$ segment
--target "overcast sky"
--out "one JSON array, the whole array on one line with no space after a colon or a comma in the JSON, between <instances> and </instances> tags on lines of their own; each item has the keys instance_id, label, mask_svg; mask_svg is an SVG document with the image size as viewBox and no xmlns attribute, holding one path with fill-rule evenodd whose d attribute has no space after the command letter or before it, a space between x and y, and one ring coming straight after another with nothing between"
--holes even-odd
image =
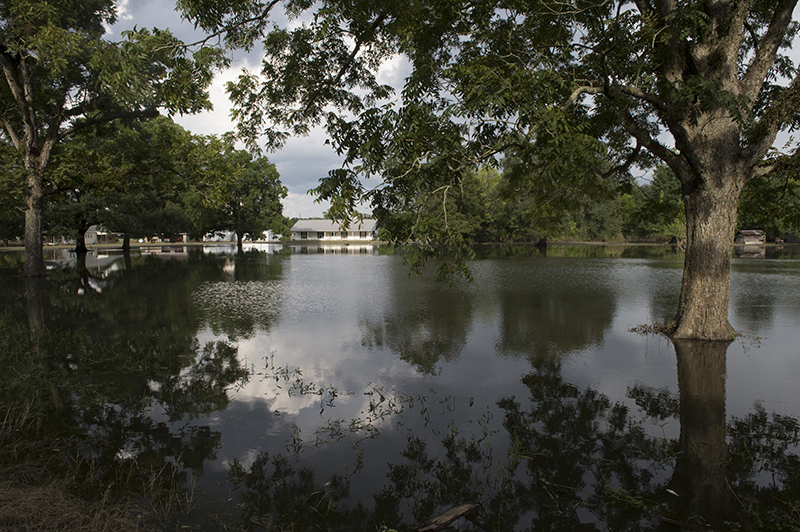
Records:
<instances>
[{"instance_id":1,"label":"overcast sky","mask_svg":"<svg viewBox=\"0 0 800 532\"><path fill-rule=\"evenodd\" d=\"M283 200L284 214L288 217L318 217L328 208L329 204L315 204L313 197L307 194L308 190L317 186L320 178L327 175L328 171L339 167L339 159L330 147L324 144L326 138L324 132L318 131L308 137L290 139L280 151L265 154L277 167L282 182L288 189L288 197ZM182 21L179 13L174 10L174 1L152 0L123 0L118 2L118 21L105 37L110 40L121 39L120 32L134 27L169 29L174 35L185 42L194 42L203 36L195 31L192 25ZM176 122L195 134L222 134L235 129L230 117L230 104L224 88L227 81L235 80L242 68L254 71L260 70L260 57L258 53L246 54L242 51L233 53L234 64L230 70L217 75L209 93L214 106L213 111L195 115L173 117Z\"/></svg>"}]
</instances>

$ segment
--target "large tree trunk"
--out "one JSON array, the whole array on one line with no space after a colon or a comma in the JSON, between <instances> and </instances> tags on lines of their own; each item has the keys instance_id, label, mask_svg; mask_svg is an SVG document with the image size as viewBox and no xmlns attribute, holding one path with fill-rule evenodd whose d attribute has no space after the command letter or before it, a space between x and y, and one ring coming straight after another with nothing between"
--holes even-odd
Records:
<instances>
[{"instance_id":1,"label":"large tree trunk","mask_svg":"<svg viewBox=\"0 0 800 532\"><path fill-rule=\"evenodd\" d=\"M40 277L45 275L46 271L43 252L43 227L42 222L43 200L43 178L39 169L28 169L27 176L25 221L24 236L24 260L23 275L27 277Z\"/></svg>"},{"instance_id":2,"label":"large tree trunk","mask_svg":"<svg viewBox=\"0 0 800 532\"><path fill-rule=\"evenodd\" d=\"M730 283L731 255L739 201L743 180L726 176L727 179L706 179L692 191L684 196L687 238L682 282L673 338L721 341L728 341L734 338L735 332L728 319Z\"/></svg>"}]
</instances>

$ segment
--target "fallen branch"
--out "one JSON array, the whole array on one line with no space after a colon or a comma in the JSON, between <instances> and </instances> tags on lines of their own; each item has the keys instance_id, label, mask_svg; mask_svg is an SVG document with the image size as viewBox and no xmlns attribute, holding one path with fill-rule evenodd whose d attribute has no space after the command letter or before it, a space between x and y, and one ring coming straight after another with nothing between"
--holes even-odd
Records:
<instances>
[{"instance_id":1,"label":"fallen branch","mask_svg":"<svg viewBox=\"0 0 800 532\"><path fill-rule=\"evenodd\" d=\"M445 528L458 518L462 517L480 506L477 504L465 504L460 506L453 508L442 515L429 520L419 525L416 530L419 532L437 532Z\"/></svg>"},{"instance_id":2,"label":"fallen branch","mask_svg":"<svg viewBox=\"0 0 800 532\"><path fill-rule=\"evenodd\" d=\"M685 521L679 520L664 516L661 516L661 521L665 523L674 525L684 529L696 530L700 531L709 532L725 532L725 531L706 525L702 525L690 523Z\"/></svg>"}]
</instances>

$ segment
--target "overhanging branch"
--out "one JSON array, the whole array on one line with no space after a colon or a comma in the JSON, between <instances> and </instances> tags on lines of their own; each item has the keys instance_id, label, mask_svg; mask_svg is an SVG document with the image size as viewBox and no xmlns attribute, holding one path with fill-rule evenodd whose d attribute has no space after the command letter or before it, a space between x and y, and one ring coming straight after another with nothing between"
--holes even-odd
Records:
<instances>
[{"instance_id":1,"label":"overhanging branch","mask_svg":"<svg viewBox=\"0 0 800 532\"><path fill-rule=\"evenodd\" d=\"M768 29L755 51L755 56L740 83L741 94L747 97L752 103L756 100L766 77L772 67L776 55L785 37L786 32L792 19L792 14L799 0L779 0L776 7Z\"/></svg>"},{"instance_id":2,"label":"overhanging branch","mask_svg":"<svg viewBox=\"0 0 800 532\"><path fill-rule=\"evenodd\" d=\"M58 137L59 141L69 136L82 129L96 125L110 122L117 119L125 119L132 120L144 118L154 118L160 115L156 109L141 109L143 110L128 111L122 110L113 113L107 114L97 117L87 118L75 123L70 127L62 131Z\"/></svg>"},{"instance_id":3,"label":"overhanging branch","mask_svg":"<svg viewBox=\"0 0 800 532\"><path fill-rule=\"evenodd\" d=\"M796 110L800 108L800 77L795 77L788 87L783 90L779 96L772 101L750 133L751 140L749 145L744 151L744 156L748 158L753 166L759 163L770 149L778 133L785 122L796 114Z\"/></svg>"}]
</instances>

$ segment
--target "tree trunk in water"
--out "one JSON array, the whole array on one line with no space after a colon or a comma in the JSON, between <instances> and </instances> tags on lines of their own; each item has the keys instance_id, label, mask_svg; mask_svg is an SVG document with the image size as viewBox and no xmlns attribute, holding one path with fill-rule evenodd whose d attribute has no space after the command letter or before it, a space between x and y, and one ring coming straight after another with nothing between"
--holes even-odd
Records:
<instances>
[{"instance_id":1,"label":"tree trunk in water","mask_svg":"<svg viewBox=\"0 0 800 532\"><path fill-rule=\"evenodd\" d=\"M237 232L236 234L237 236L237 250L238 254L243 254L243 239L242 234Z\"/></svg>"},{"instance_id":2,"label":"tree trunk in water","mask_svg":"<svg viewBox=\"0 0 800 532\"><path fill-rule=\"evenodd\" d=\"M123 243L122 247L123 251L130 251L130 237L128 233L125 233L123 237Z\"/></svg>"},{"instance_id":3,"label":"tree trunk in water","mask_svg":"<svg viewBox=\"0 0 800 532\"><path fill-rule=\"evenodd\" d=\"M710 342L691 340L673 340L678 361L678 381L680 397L680 448L670 486L678 495L671 505L681 519L688 521L694 516L702 516L709 525L720 526L731 517L734 507L726 481L728 456L725 377L726 373L726 352L730 342Z\"/></svg>"},{"instance_id":4,"label":"tree trunk in water","mask_svg":"<svg viewBox=\"0 0 800 532\"><path fill-rule=\"evenodd\" d=\"M43 251L42 206L43 206L43 185L42 176L35 170L29 170L27 174L26 203L24 237L24 257L23 276L28 277L40 277L46 274Z\"/></svg>"},{"instance_id":5,"label":"tree trunk in water","mask_svg":"<svg viewBox=\"0 0 800 532\"><path fill-rule=\"evenodd\" d=\"M47 367L45 345L47 335L45 311L46 303L46 279L42 276L30 276L25 279L25 294L29 327L31 358L37 369L33 389L34 397L38 398L40 390L48 389L50 393L50 398L52 405L55 409L61 409L62 403L58 390L47 377Z\"/></svg>"},{"instance_id":6,"label":"tree trunk in water","mask_svg":"<svg viewBox=\"0 0 800 532\"><path fill-rule=\"evenodd\" d=\"M718 186L706 183L684 197L686 214L687 242L679 302L672 338L722 341L730 341L736 334L728 319L730 283L731 253L741 186L734 179Z\"/></svg>"}]
</instances>

